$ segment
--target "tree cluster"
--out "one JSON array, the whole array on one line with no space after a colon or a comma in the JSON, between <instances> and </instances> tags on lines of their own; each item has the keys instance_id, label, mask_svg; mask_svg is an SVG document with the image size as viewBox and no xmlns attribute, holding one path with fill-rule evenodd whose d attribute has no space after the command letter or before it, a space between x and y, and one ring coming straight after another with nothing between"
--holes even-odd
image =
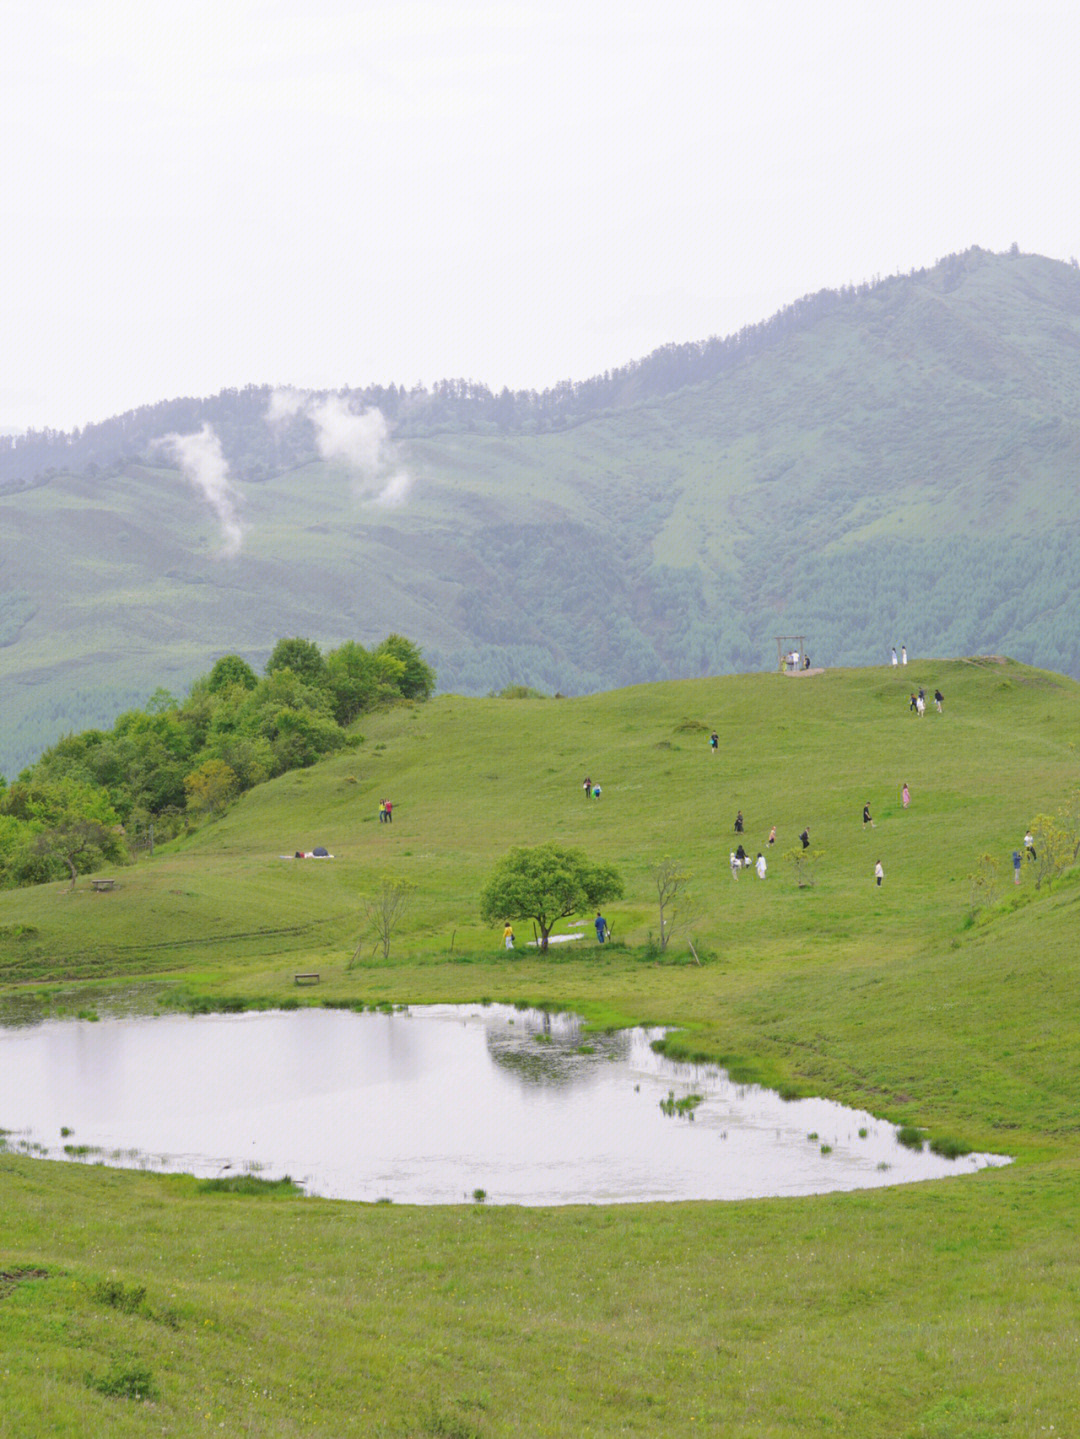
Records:
<instances>
[{"instance_id":1,"label":"tree cluster","mask_svg":"<svg viewBox=\"0 0 1080 1439\"><path fill-rule=\"evenodd\" d=\"M360 715L388 701L428 699L436 677L414 642L393 633L371 651L351 640L324 654L315 642L297 637L278 641L260 678L240 655L223 655L181 701L159 689L143 707L119 715L111 730L90 729L63 737L8 787L0 777L0 887L42 883L123 858L126 833L153 825L164 839L193 817L213 816L244 790L287 771L303 767L362 738L348 729Z\"/></svg>"}]
</instances>

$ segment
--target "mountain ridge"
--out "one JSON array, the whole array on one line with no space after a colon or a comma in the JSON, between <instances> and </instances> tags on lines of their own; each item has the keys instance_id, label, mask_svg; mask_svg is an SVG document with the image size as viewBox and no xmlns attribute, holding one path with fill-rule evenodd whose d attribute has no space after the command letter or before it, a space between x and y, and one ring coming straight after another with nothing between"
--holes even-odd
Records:
<instances>
[{"instance_id":1,"label":"mountain ridge","mask_svg":"<svg viewBox=\"0 0 1080 1439\"><path fill-rule=\"evenodd\" d=\"M274 430L265 420L269 390L228 391L211 402L168 402L160 420L212 426L241 501L246 532L240 554L222 559L215 513L148 438L141 455L135 420L120 426L134 452L109 467L54 471L0 492L0 714L6 739L0 767L25 761L64 730L109 720L123 704L145 700L147 677L182 688L228 649L260 665L281 633L305 634L326 646L401 630L420 642L444 689L478 694L516 683L574 694L642 681L769 668L778 634L805 633L813 658L830 665L873 664L901 641L914 653L1003 653L1080 677L1080 370L1080 271L1044 257L969 251L916 274L811 297L729 341L666 349L598 380L550 391L497 426L498 395L456 381L401 401L386 434L386 450L413 487L395 508L357 491L355 473L340 453L319 458L310 406ZM714 372L660 393L642 393L691 374L696 363ZM336 397L351 419L367 391ZM599 394L628 401L587 410Z\"/></svg>"}]
</instances>

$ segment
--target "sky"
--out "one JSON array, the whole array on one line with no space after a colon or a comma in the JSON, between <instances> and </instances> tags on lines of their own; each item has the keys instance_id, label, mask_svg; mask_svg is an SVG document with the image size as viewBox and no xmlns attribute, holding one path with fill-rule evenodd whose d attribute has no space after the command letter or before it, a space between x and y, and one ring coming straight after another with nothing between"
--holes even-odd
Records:
<instances>
[{"instance_id":1,"label":"sky","mask_svg":"<svg viewBox=\"0 0 1080 1439\"><path fill-rule=\"evenodd\" d=\"M71 429L149 402L253 384L319 389L463 378L515 389L585 378L673 343L729 334L807 293L921 267L972 245L1068 258L1080 253L1080 7L1072 0L737 0L619 0L476 0L0 0L0 430Z\"/></svg>"}]
</instances>

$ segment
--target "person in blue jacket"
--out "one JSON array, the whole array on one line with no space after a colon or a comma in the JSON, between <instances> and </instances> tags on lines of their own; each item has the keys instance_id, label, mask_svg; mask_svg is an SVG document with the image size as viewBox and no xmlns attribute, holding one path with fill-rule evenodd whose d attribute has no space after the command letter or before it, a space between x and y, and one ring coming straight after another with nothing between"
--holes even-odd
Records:
<instances>
[{"instance_id":1,"label":"person in blue jacket","mask_svg":"<svg viewBox=\"0 0 1080 1439\"><path fill-rule=\"evenodd\" d=\"M601 912L598 911L595 920L595 928L598 943L604 943L608 933L607 928L607 923Z\"/></svg>"}]
</instances>

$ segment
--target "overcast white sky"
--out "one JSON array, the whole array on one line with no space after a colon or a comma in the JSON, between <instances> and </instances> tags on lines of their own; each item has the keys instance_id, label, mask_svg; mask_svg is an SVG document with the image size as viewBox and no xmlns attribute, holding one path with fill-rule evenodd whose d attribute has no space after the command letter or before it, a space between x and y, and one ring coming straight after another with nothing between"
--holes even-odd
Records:
<instances>
[{"instance_id":1,"label":"overcast white sky","mask_svg":"<svg viewBox=\"0 0 1080 1439\"><path fill-rule=\"evenodd\" d=\"M318 388L465 377L515 389L586 377L666 344L728 333L808 292L923 265L973 244L1067 258L1080 252L1080 7L1075 0L667 0L497 0L0 0L0 429L77 426L147 402L261 382Z\"/></svg>"}]
</instances>

